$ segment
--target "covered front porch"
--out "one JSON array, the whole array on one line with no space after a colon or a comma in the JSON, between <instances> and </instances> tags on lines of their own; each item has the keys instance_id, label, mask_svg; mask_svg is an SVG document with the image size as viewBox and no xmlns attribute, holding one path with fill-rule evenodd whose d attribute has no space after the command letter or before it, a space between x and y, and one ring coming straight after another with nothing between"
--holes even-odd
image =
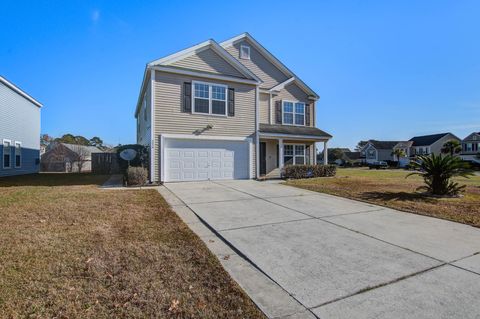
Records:
<instances>
[{"instance_id":1,"label":"covered front porch","mask_svg":"<svg viewBox=\"0 0 480 319\"><path fill-rule=\"evenodd\" d=\"M259 155L258 176L261 178L280 178L284 166L292 165L317 164L316 147L317 143L322 143L326 155L328 151L327 142L331 137L326 133L316 128L310 127L285 127L282 125L276 125L260 124L259 149ZM328 156L324 156L324 165Z\"/></svg>"}]
</instances>

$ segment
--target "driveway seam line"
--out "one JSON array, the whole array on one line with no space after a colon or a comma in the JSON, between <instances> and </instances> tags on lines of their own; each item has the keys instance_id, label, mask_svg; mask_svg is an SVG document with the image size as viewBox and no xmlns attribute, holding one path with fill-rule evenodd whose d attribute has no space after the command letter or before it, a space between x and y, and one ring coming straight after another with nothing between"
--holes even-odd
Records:
<instances>
[{"instance_id":1,"label":"driveway seam line","mask_svg":"<svg viewBox=\"0 0 480 319\"><path fill-rule=\"evenodd\" d=\"M299 219L291 220L276 222L261 224L246 226L223 229L220 229L217 231L222 232L227 231L231 231L243 229L253 228L265 226L277 225L282 224L294 222L309 220L314 219L316 218L308 217L307 218L303 218Z\"/></svg>"},{"instance_id":2,"label":"driveway seam line","mask_svg":"<svg viewBox=\"0 0 480 319\"><path fill-rule=\"evenodd\" d=\"M363 233L364 232L354 230L342 225L337 224L327 220L320 219L318 219L322 221L336 226L350 231L379 241L390 245L398 248L403 249L408 251L428 258L443 263L448 264L448 262L431 256L425 254L420 252L415 251L409 248L403 247L399 245L391 243L385 240Z\"/></svg>"},{"instance_id":3,"label":"driveway seam line","mask_svg":"<svg viewBox=\"0 0 480 319\"><path fill-rule=\"evenodd\" d=\"M348 298L361 294L380 288L388 286L407 279L412 278L416 276L427 272L432 271L441 267L448 265L448 263L443 263L438 265L407 275L400 277L390 281L373 286L362 289L350 294L331 300L310 308L311 309L319 308Z\"/></svg>"},{"instance_id":4,"label":"driveway seam line","mask_svg":"<svg viewBox=\"0 0 480 319\"><path fill-rule=\"evenodd\" d=\"M214 234L235 252L236 252L238 256L246 261L274 283L301 306L307 311L311 313L315 318L320 319L316 314L301 302L282 286L276 281L267 274L255 263L242 252L238 249L217 231L211 226L200 216L185 202L166 186L164 185L167 189L190 209L209 230ZM257 307L261 310L258 304ZM217 184L225 187L227 187L223 185ZM253 301L251 297L249 298Z\"/></svg>"}]
</instances>

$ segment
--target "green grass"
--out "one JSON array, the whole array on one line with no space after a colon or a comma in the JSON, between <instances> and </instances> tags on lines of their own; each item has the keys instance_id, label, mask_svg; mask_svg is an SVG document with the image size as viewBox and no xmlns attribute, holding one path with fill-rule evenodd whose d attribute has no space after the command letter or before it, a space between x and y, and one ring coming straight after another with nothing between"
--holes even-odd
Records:
<instances>
[{"instance_id":1,"label":"green grass","mask_svg":"<svg viewBox=\"0 0 480 319\"><path fill-rule=\"evenodd\" d=\"M177 216L156 190L104 190L97 187L105 181L106 176L53 174L34 175L0 179L0 318L248 318L265 318L248 297L228 275L214 255L210 253L205 245Z\"/></svg>"},{"instance_id":2,"label":"green grass","mask_svg":"<svg viewBox=\"0 0 480 319\"><path fill-rule=\"evenodd\" d=\"M423 178L416 176L406 177L410 172L402 170L372 170L360 168L352 169L338 169L336 177L330 178L320 178L288 181L287 184L294 186L311 190L354 199L418 214L433 216L480 227L480 176L474 176L469 179L463 178L455 178L459 183L467 186L464 195L459 198L432 198L416 191L419 186L423 185Z\"/></svg>"}]
</instances>

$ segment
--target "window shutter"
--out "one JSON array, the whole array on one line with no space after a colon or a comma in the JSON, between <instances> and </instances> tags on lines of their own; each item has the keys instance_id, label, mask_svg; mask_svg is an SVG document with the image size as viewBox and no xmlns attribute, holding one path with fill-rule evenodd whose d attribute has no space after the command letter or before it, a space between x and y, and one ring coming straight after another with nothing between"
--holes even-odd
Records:
<instances>
[{"instance_id":1,"label":"window shutter","mask_svg":"<svg viewBox=\"0 0 480 319\"><path fill-rule=\"evenodd\" d=\"M276 124L282 124L282 101L276 101L275 104L276 120Z\"/></svg>"},{"instance_id":2,"label":"window shutter","mask_svg":"<svg viewBox=\"0 0 480 319\"><path fill-rule=\"evenodd\" d=\"M310 152L310 145L307 145L306 148L305 154L306 152L305 164L309 165L311 164L310 157L311 153Z\"/></svg>"},{"instance_id":3,"label":"window shutter","mask_svg":"<svg viewBox=\"0 0 480 319\"><path fill-rule=\"evenodd\" d=\"M305 107L305 124L306 126L310 126L311 125L310 122L310 104L306 104Z\"/></svg>"},{"instance_id":4,"label":"window shutter","mask_svg":"<svg viewBox=\"0 0 480 319\"><path fill-rule=\"evenodd\" d=\"M192 109L192 100L191 83L188 82L184 82L183 99L182 112L191 113Z\"/></svg>"},{"instance_id":5,"label":"window shutter","mask_svg":"<svg viewBox=\"0 0 480 319\"><path fill-rule=\"evenodd\" d=\"M234 88L228 88L228 116L229 116L233 117L235 114L235 92Z\"/></svg>"}]
</instances>

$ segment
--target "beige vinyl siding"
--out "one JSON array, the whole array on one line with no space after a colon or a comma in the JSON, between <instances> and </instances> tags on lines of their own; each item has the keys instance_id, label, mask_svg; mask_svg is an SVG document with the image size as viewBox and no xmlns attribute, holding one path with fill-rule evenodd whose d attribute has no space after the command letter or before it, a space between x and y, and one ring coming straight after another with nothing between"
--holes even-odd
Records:
<instances>
[{"instance_id":1,"label":"beige vinyl siding","mask_svg":"<svg viewBox=\"0 0 480 319\"><path fill-rule=\"evenodd\" d=\"M270 122L269 113L270 109L269 106L270 94L260 93L259 96L259 122L262 123L269 124Z\"/></svg>"},{"instance_id":2,"label":"beige vinyl siding","mask_svg":"<svg viewBox=\"0 0 480 319\"><path fill-rule=\"evenodd\" d=\"M433 153L437 155L441 154L441 149L442 151L443 146L447 141L454 140L461 142L458 138L451 134L446 134L446 135L434 143L429 147L430 153Z\"/></svg>"},{"instance_id":3,"label":"beige vinyl siding","mask_svg":"<svg viewBox=\"0 0 480 319\"><path fill-rule=\"evenodd\" d=\"M174 62L171 66L187 69L189 69L218 74L233 76L238 77L245 78L242 74L211 49L207 49L196 53L181 60Z\"/></svg>"},{"instance_id":4,"label":"beige vinyl siding","mask_svg":"<svg viewBox=\"0 0 480 319\"><path fill-rule=\"evenodd\" d=\"M315 106L314 101L308 99L308 94L303 91L299 86L294 83L290 83L286 87L280 91L278 95L274 95L272 99L272 105L275 105L275 102L280 100L297 101L305 103L310 105L310 126L315 126L314 111ZM275 122L275 107L271 108L273 122ZM276 123L271 123L274 124Z\"/></svg>"},{"instance_id":5,"label":"beige vinyl siding","mask_svg":"<svg viewBox=\"0 0 480 319\"><path fill-rule=\"evenodd\" d=\"M184 134L191 135L210 124L214 127L202 133L202 135L211 136L248 137L253 138L255 134L255 102L256 98L255 89L255 85L232 83L234 82L215 81L163 72L156 71L155 78L154 94L155 108L155 147L156 151L154 164L157 177L159 173L159 134ZM181 112L183 84L193 80L227 85L231 88L235 88L235 117L224 117L185 113ZM255 166L255 148L253 149L253 156L252 170Z\"/></svg>"},{"instance_id":6,"label":"beige vinyl siding","mask_svg":"<svg viewBox=\"0 0 480 319\"><path fill-rule=\"evenodd\" d=\"M243 40L236 43L231 46L225 48L230 54L248 68L252 72L264 82L259 87L269 89L283 82L289 78L269 61L246 40ZM250 46L250 60L246 59L240 59L240 48L241 44Z\"/></svg>"}]
</instances>

